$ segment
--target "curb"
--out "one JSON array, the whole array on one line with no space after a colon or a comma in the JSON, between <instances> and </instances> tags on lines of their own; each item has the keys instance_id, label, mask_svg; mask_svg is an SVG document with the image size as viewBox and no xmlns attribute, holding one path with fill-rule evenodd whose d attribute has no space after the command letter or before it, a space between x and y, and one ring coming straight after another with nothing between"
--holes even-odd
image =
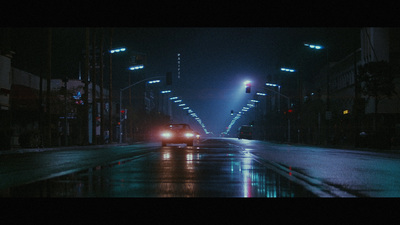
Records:
<instances>
[{"instance_id":1,"label":"curb","mask_svg":"<svg viewBox=\"0 0 400 225\"><path fill-rule=\"evenodd\" d=\"M0 155L13 154L31 153L34 152L40 152L51 151L60 150L77 149L75 148L84 149L104 148L119 146L123 146L130 145L127 143L120 143L122 144L116 143L112 143L114 144L94 145L85 145L79 146L81 145L71 146L49 147L50 148L23 148L15 149L0 151Z\"/></svg>"}]
</instances>

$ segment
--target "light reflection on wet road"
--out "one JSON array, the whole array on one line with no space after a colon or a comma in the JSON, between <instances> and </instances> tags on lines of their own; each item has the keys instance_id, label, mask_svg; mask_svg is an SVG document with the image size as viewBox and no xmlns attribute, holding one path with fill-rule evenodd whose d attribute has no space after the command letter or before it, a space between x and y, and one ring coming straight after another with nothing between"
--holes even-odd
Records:
<instances>
[{"instance_id":1,"label":"light reflection on wet road","mask_svg":"<svg viewBox=\"0 0 400 225\"><path fill-rule=\"evenodd\" d=\"M101 165L74 173L25 185L9 188L7 192L2 193L3 197L316 197L300 186L264 166L250 155L231 145L215 142L204 143L191 147L177 145L162 147L158 150L147 152L133 159L119 161L112 164Z\"/></svg>"}]
</instances>

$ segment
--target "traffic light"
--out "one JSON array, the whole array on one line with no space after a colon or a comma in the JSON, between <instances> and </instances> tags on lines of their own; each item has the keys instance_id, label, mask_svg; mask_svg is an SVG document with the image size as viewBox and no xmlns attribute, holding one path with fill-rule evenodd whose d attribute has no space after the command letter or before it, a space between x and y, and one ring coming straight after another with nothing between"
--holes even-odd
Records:
<instances>
[{"instance_id":1,"label":"traffic light","mask_svg":"<svg viewBox=\"0 0 400 225\"><path fill-rule=\"evenodd\" d=\"M248 82L246 84L246 93L251 93L251 84L252 83Z\"/></svg>"},{"instance_id":2,"label":"traffic light","mask_svg":"<svg viewBox=\"0 0 400 225\"><path fill-rule=\"evenodd\" d=\"M295 113L293 108L289 108L287 111L287 115L289 119L294 119L295 117Z\"/></svg>"},{"instance_id":3,"label":"traffic light","mask_svg":"<svg viewBox=\"0 0 400 225\"><path fill-rule=\"evenodd\" d=\"M166 84L168 85L172 85L172 72L167 72L166 75Z\"/></svg>"},{"instance_id":4,"label":"traffic light","mask_svg":"<svg viewBox=\"0 0 400 225\"><path fill-rule=\"evenodd\" d=\"M124 109L120 111L120 121L123 121L125 116L125 114L124 116L125 110Z\"/></svg>"},{"instance_id":5,"label":"traffic light","mask_svg":"<svg viewBox=\"0 0 400 225\"><path fill-rule=\"evenodd\" d=\"M120 111L121 115L121 121L122 121L126 119L127 119L127 109L123 109Z\"/></svg>"},{"instance_id":6,"label":"traffic light","mask_svg":"<svg viewBox=\"0 0 400 225\"><path fill-rule=\"evenodd\" d=\"M231 116L235 115L234 114L234 111L232 109L231 111Z\"/></svg>"}]
</instances>

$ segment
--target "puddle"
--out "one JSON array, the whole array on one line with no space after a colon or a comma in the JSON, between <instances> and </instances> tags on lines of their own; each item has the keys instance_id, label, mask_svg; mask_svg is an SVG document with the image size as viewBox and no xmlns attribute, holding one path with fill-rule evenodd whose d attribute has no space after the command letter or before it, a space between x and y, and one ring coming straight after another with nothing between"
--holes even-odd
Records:
<instances>
[{"instance_id":1,"label":"puddle","mask_svg":"<svg viewBox=\"0 0 400 225\"><path fill-rule=\"evenodd\" d=\"M197 147L186 148L172 147L162 147L159 152L139 158L102 165L70 174L15 187L9 188L0 192L1 197L138 197L237 197L241 198L252 197L282 198L303 197L316 197L307 190L252 159L252 157L241 154L236 150L204 149Z\"/></svg>"}]
</instances>

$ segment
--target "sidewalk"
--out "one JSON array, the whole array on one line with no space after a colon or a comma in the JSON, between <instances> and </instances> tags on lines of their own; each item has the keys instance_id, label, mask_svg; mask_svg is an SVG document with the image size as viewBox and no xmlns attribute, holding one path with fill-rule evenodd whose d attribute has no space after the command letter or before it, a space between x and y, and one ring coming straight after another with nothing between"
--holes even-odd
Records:
<instances>
[{"instance_id":1,"label":"sidewalk","mask_svg":"<svg viewBox=\"0 0 400 225\"><path fill-rule=\"evenodd\" d=\"M76 148L83 149L87 149L102 148L106 148L116 146L125 146L129 144L127 143L110 143L112 144L94 145L85 145L65 146L54 147L42 148L22 148L7 150L2 150L0 151L0 155L13 154L18 154L34 152L39 152L50 151L59 150L78 149Z\"/></svg>"},{"instance_id":2,"label":"sidewalk","mask_svg":"<svg viewBox=\"0 0 400 225\"><path fill-rule=\"evenodd\" d=\"M348 150L367 151L372 152L379 152L396 153L400 153L400 146L392 147L389 149L382 149L367 147L355 147L352 145L324 145L326 144L318 145L307 144L297 143L284 143L286 144L298 146L308 147L306 146L314 147L329 148L331 149Z\"/></svg>"},{"instance_id":3,"label":"sidewalk","mask_svg":"<svg viewBox=\"0 0 400 225\"><path fill-rule=\"evenodd\" d=\"M396 146L392 147L389 149L380 149L368 147L355 147L352 145L330 145L322 144L318 145L299 143L277 142L278 141L267 141L269 142L277 144L284 144L293 146L306 147L315 147L326 148L344 150L353 150L362 151L377 152L396 153L400 153L400 146Z\"/></svg>"}]
</instances>

